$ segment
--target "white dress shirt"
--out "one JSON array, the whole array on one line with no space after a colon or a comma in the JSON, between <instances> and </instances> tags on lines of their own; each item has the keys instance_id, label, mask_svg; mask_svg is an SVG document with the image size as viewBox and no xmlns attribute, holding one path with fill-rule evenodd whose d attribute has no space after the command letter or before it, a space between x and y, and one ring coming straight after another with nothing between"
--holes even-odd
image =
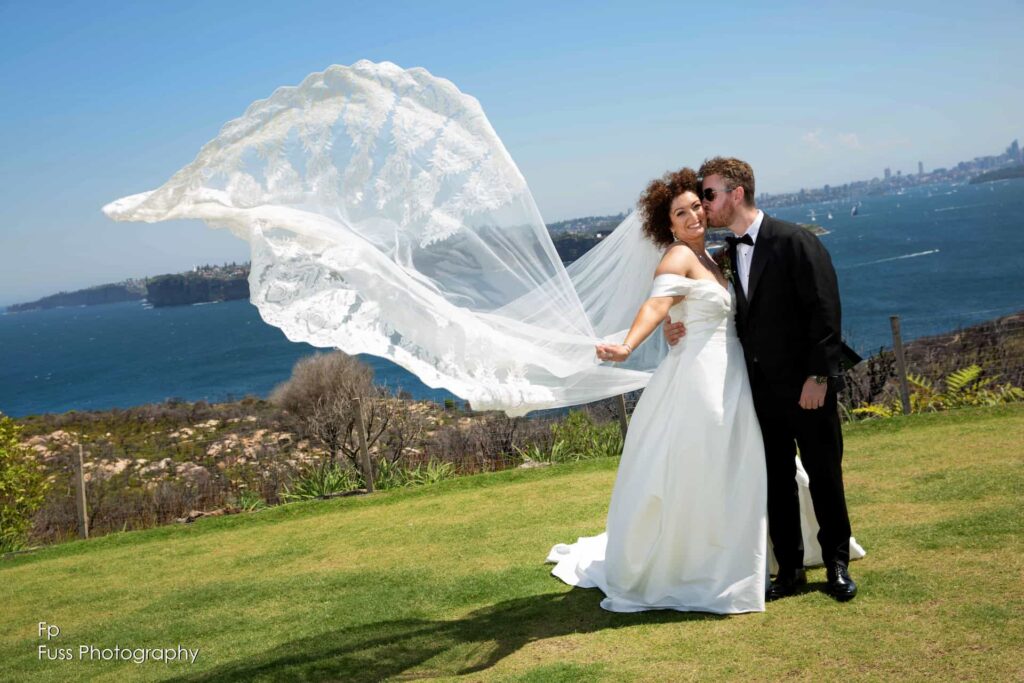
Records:
<instances>
[{"instance_id":1,"label":"white dress shirt","mask_svg":"<svg viewBox=\"0 0 1024 683\"><path fill-rule=\"evenodd\" d=\"M750 270L754 249L756 245L757 236L764 217L763 211L758 210L755 219L743 235L749 235L754 245L736 244L737 254L737 262L736 267L743 290L744 294L748 294L748 286Z\"/></svg>"}]
</instances>

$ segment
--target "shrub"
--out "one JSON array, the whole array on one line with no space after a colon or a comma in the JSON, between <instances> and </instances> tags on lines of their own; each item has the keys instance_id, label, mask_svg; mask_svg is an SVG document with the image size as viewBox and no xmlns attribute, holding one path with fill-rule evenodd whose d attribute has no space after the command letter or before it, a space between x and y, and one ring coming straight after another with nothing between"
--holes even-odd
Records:
<instances>
[{"instance_id":1,"label":"shrub","mask_svg":"<svg viewBox=\"0 0 1024 683\"><path fill-rule=\"evenodd\" d=\"M275 388L271 395L271 402L299 417L303 422L308 433L322 443L335 460L345 458L366 479L368 473L362 472L358 428L361 408L367 448L382 451L390 464L397 462L412 443L418 440L424 428L424 421L421 415L410 410L400 401L390 398L386 390L373 384L373 374L369 367L342 352L319 354L301 360L295 365L291 379Z\"/></svg>"},{"instance_id":2,"label":"shrub","mask_svg":"<svg viewBox=\"0 0 1024 683\"><path fill-rule=\"evenodd\" d=\"M376 474L374 483L377 490L386 490L407 487L434 484L457 476L454 463L438 461L432 458L425 464L420 464L414 467L403 467L401 464L390 462L385 458L380 458L376 464Z\"/></svg>"},{"instance_id":3,"label":"shrub","mask_svg":"<svg viewBox=\"0 0 1024 683\"><path fill-rule=\"evenodd\" d=\"M0 414L0 552L18 549L25 544L33 515L43 504L48 486L41 469L35 461L32 452L20 443L21 427L10 418Z\"/></svg>"},{"instance_id":4,"label":"shrub","mask_svg":"<svg viewBox=\"0 0 1024 683\"><path fill-rule=\"evenodd\" d=\"M287 502L322 498L332 494L346 492L357 488L357 480L350 469L341 467L335 462L324 462L319 465L302 471L285 489L280 498Z\"/></svg>"},{"instance_id":5,"label":"shrub","mask_svg":"<svg viewBox=\"0 0 1024 683\"><path fill-rule=\"evenodd\" d=\"M998 376L982 377L983 369L976 364L949 373L944 381L944 387L941 391L932 381L919 375L909 374L907 378L910 390L909 401L912 414L973 406L990 406L1007 403L1024 401L1024 390L1009 383L997 385ZM852 410L854 416L886 418L902 414L902 403L898 398L886 403L865 404Z\"/></svg>"},{"instance_id":6,"label":"shrub","mask_svg":"<svg viewBox=\"0 0 1024 683\"><path fill-rule=\"evenodd\" d=\"M548 463L563 462L572 458L567 457L567 442L563 441L556 441L551 445L550 449L546 449L537 444L531 444L524 448L517 448L517 453L524 462L531 462Z\"/></svg>"},{"instance_id":7,"label":"shrub","mask_svg":"<svg viewBox=\"0 0 1024 683\"><path fill-rule=\"evenodd\" d=\"M294 365L290 379L276 387L270 395L270 402L296 415L305 416L313 414L318 406L338 400L375 395L376 389L373 384L373 374L370 368L353 357L338 351L326 354L318 353L300 360Z\"/></svg>"},{"instance_id":8,"label":"shrub","mask_svg":"<svg viewBox=\"0 0 1024 683\"><path fill-rule=\"evenodd\" d=\"M432 459L425 465L418 465L414 468L410 468L406 472L407 485L428 485L456 477L457 475L454 464L450 462L442 462Z\"/></svg>"},{"instance_id":9,"label":"shrub","mask_svg":"<svg viewBox=\"0 0 1024 683\"><path fill-rule=\"evenodd\" d=\"M617 422L595 423L589 415L582 411L571 411L565 420L552 424L554 443L552 450L552 460L577 460L598 457L611 457L620 455L623 443L620 427Z\"/></svg>"},{"instance_id":10,"label":"shrub","mask_svg":"<svg viewBox=\"0 0 1024 683\"><path fill-rule=\"evenodd\" d=\"M380 458L376 464L375 471L374 486L376 490L386 490L404 487L408 484L407 472L396 463L392 462L385 458Z\"/></svg>"},{"instance_id":11,"label":"shrub","mask_svg":"<svg viewBox=\"0 0 1024 683\"><path fill-rule=\"evenodd\" d=\"M235 504L241 511L251 512L269 507L261 495L254 491L249 489L242 489L235 498Z\"/></svg>"}]
</instances>

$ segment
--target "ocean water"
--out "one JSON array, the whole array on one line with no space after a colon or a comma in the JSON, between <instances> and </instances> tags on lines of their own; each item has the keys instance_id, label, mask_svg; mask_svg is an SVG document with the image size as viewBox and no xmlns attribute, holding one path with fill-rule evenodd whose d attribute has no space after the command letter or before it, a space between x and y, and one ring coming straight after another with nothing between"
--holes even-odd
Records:
<instances>
[{"instance_id":1,"label":"ocean water","mask_svg":"<svg viewBox=\"0 0 1024 683\"><path fill-rule=\"evenodd\" d=\"M814 221L831 232L822 238L836 267L843 307L843 330L847 340L863 354L891 344L890 315L900 315L903 339L910 339L944 332L1024 310L1024 178L978 185L916 187L901 195L863 198L859 203L857 216L851 216L851 203L817 204L781 209L773 213L780 218L802 222Z\"/></svg>"},{"instance_id":2,"label":"ocean water","mask_svg":"<svg viewBox=\"0 0 1024 683\"><path fill-rule=\"evenodd\" d=\"M174 397L190 400L222 401L249 395L266 396L275 385L287 379L296 360L317 351L307 344L289 342L279 330L262 322L256 309L245 300L149 310L137 302L0 315L0 411L12 416L139 405ZM843 323L846 339L864 355L891 343L889 315L900 315L904 340L936 334L1024 309L1024 178L974 186L935 186L911 189L903 195L861 198L857 216L850 216L850 202L789 207L768 213L789 220L819 223L831 232L822 238L836 266L843 303ZM453 396L446 391L429 388L409 373L387 361L370 356L360 357L374 369L376 381L423 399L440 401Z\"/></svg>"}]
</instances>

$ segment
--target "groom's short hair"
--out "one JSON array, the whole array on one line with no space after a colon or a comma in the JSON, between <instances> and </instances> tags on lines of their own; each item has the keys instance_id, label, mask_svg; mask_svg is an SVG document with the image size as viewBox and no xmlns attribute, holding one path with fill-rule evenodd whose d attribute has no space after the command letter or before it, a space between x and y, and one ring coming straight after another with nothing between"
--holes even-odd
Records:
<instances>
[{"instance_id":1,"label":"groom's short hair","mask_svg":"<svg viewBox=\"0 0 1024 683\"><path fill-rule=\"evenodd\" d=\"M704 161L698 172L702 182L705 177L712 175L720 175L728 182L730 190L736 187L744 187L744 203L751 207L755 206L755 183L753 169L748 163L736 158L728 157L715 157Z\"/></svg>"}]
</instances>

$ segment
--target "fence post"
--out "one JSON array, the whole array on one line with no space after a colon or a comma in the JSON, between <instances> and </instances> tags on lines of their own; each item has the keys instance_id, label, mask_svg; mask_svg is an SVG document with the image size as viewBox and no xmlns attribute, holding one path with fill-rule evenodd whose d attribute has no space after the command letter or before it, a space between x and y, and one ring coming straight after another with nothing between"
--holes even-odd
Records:
<instances>
[{"instance_id":1,"label":"fence post","mask_svg":"<svg viewBox=\"0 0 1024 683\"><path fill-rule=\"evenodd\" d=\"M891 315L890 319L893 341L893 346L899 380L901 403L904 416L910 414L911 410L909 396L909 388L907 378L907 370L901 336L899 315Z\"/></svg>"},{"instance_id":2,"label":"fence post","mask_svg":"<svg viewBox=\"0 0 1024 683\"><path fill-rule=\"evenodd\" d=\"M625 438L628 428L628 422L627 411L624 394L620 394L617 398L620 428L623 438Z\"/></svg>"},{"instance_id":3,"label":"fence post","mask_svg":"<svg viewBox=\"0 0 1024 683\"><path fill-rule=\"evenodd\" d=\"M78 532L80 537L87 540L89 536L89 524L86 497L86 493L83 466L83 446L79 441L77 457L75 463L76 477L76 502L78 521Z\"/></svg>"},{"instance_id":4,"label":"fence post","mask_svg":"<svg viewBox=\"0 0 1024 683\"><path fill-rule=\"evenodd\" d=\"M373 472L367 446L365 421L362 407L361 398L357 397L354 399L356 411L356 427L359 443L360 454L365 480L367 492L374 492Z\"/></svg>"}]
</instances>

